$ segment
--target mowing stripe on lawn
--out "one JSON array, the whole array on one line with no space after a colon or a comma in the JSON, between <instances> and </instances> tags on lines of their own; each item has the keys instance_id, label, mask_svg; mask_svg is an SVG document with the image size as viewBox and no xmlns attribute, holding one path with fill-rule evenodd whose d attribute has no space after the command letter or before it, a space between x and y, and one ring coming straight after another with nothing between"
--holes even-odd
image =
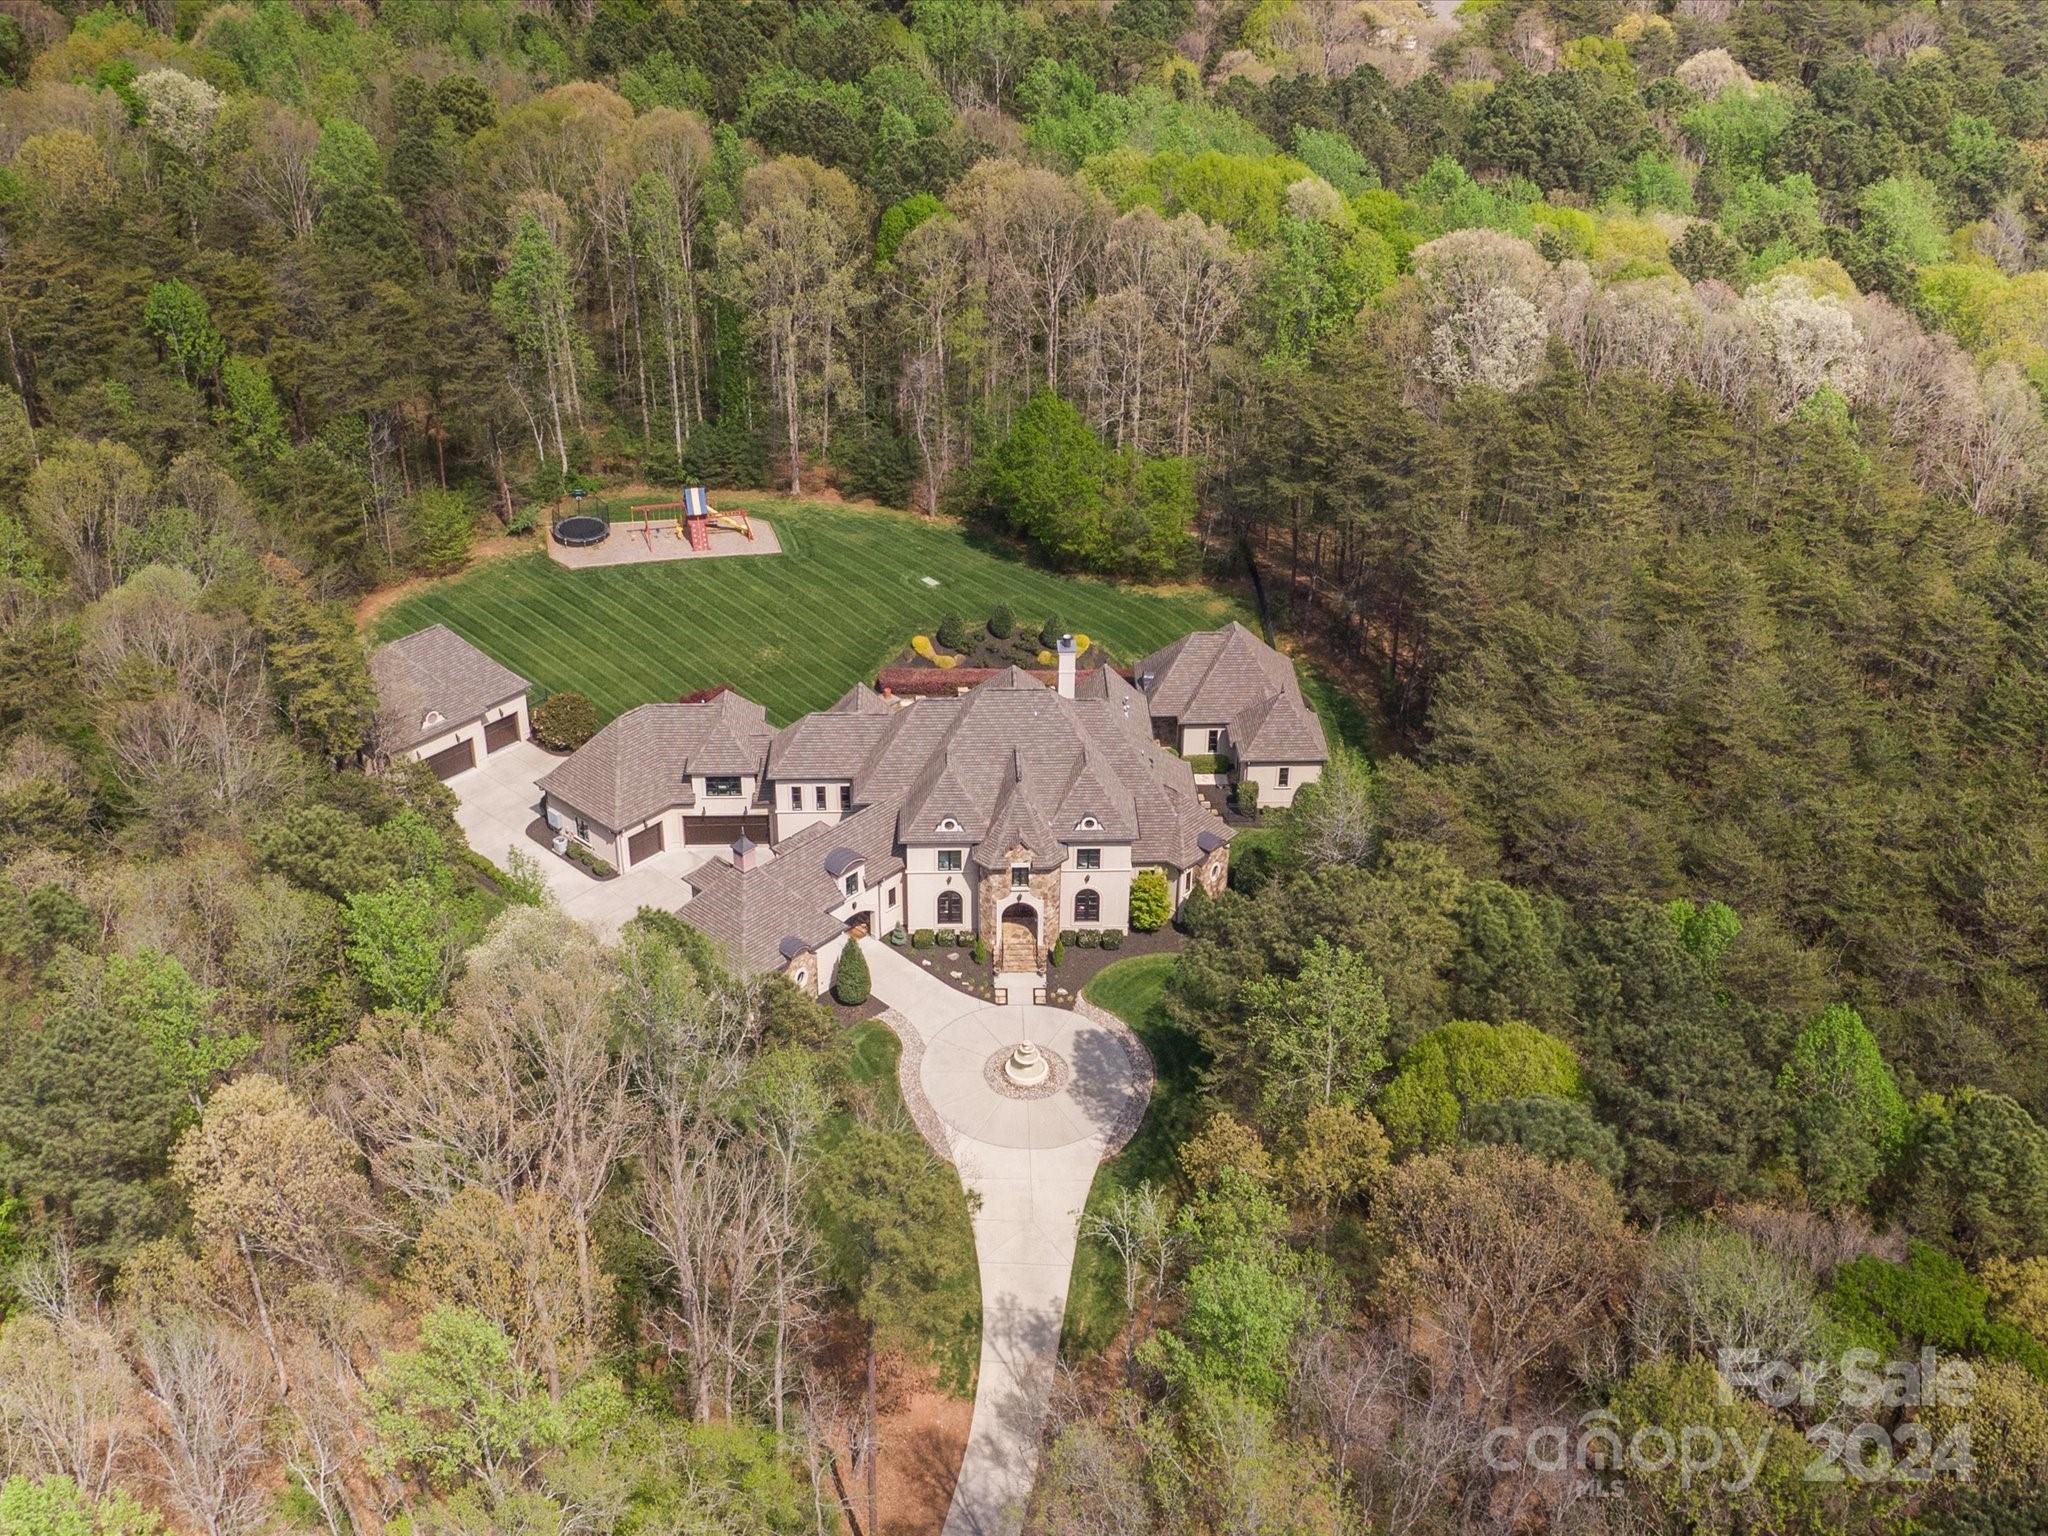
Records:
<instances>
[{"instance_id":1,"label":"mowing stripe on lawn","mask_svg":"<svg viewBox=\"0 0 2048 1536\"><path fill-rule=\"evenodd\" d=\"M1052 611L1127 662L1194 628L1209 628L1244 610L1214 590L1138 591L1044 571L972 544L955 528L922 524L896 514L822 505L733 503L774 523L784 552L781 556L567 571L541 555L493 564L400 602L376 626L383 639L439 621L550 691L571 689L587 694L605 719L641 703L724 682L761 703L778 724L829 704L855 682L868 680L918 632L929 633L947 610L973 626L998 602L1008 603L1026 635Z\"/></svg>"}]
</instances>

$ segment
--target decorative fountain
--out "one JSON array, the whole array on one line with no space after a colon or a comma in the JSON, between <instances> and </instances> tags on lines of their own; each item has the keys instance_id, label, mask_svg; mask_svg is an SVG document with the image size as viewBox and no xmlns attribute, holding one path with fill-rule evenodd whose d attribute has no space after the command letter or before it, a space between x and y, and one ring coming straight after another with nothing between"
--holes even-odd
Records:
<instances>
[{"instance_id":1,"label":"decorative fountain","mask_svg":"<svg viewBox=\"0 0 2048 1536\"><path fill-rule=\"evenodd\" d=\"M1025 1088L1036 1087L1045 1083L1050 1073L1049 1063L1035 1044L1027 1040L1016 1044L1003 1065L1003 1075L1014 1085Z\"/></svg>"}]
</instances>

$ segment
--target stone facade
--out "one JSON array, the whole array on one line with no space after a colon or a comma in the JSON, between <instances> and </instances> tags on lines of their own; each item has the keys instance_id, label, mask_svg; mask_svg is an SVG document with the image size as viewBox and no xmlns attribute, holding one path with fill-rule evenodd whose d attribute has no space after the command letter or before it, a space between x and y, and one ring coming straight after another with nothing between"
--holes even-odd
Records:
<instances>
[{"instance_id":1,"label":"stone facade","mask_svg":"<svg viewBox=\"0 0 2048 1536\"><path fill-rule=\"evenodd\" d=\"M1211 852L1199 867L1197 876L1199 887L1212 897L1221 894L1227 886L1229 862L1229 844L1224 844Z\"/></svg>"},{"instance_id":2,"label":"stone facade","mask_svg":"<svg viewBox=\"0 0 2048 1536\"><path fill-rule=\"evenodd\" d=\"M989 942L994 960L1001 962L1001 913L1020 898L1037 909L1037 962L1042 968L1051 946L1061 933L1062 903L1062 884L1059 870L1031 873L1027 887L1021 891L1010 884L1010 864L979 876L976 893L977 932ZM1029 863L1030 856L1028 849L1014 849L1010 863Z\"/></svg>"}]
</instances>

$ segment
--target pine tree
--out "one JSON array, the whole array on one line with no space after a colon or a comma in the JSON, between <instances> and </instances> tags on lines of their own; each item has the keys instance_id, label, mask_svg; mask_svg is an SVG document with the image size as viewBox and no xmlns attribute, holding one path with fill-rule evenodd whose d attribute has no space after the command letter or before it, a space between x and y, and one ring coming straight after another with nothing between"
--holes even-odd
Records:
<instances>
[{"instance_id":1,"label":"pine tree","mask_svg":"<svg viewBox=\"0 0 2048 1536\"><path fill-rule=\"evenodd\" d=\"M835 968L832 986L833 995L843 1006L856 1007L865 1004L870 997L871 983L869 968L857 942L848 941L844 947Z\"/></svg>"}]
</instances>

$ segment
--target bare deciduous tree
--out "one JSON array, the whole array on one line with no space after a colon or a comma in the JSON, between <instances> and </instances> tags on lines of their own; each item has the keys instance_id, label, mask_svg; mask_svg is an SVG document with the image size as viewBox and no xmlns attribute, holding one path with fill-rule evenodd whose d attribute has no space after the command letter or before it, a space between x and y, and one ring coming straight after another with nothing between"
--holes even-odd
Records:
<instances>
[{"instance_id":1,"label":"bare deciduous tree","mask_svg":"<svg viewBox=\"0 0 2048 1536\"><path fill-rule=\"evenodd\" d=\"M153 1408L147 1442L156 1462L156 1479L167 1502L207 1536L238 1536L261 1527L271 1499L263 1480L267 1460L263 1427L274 1403L266 1390L264 1371L241 1341L220 1330L193 1325L149 1332L141 1344L144 1386Z\"/></svg>"}]
</instances>

